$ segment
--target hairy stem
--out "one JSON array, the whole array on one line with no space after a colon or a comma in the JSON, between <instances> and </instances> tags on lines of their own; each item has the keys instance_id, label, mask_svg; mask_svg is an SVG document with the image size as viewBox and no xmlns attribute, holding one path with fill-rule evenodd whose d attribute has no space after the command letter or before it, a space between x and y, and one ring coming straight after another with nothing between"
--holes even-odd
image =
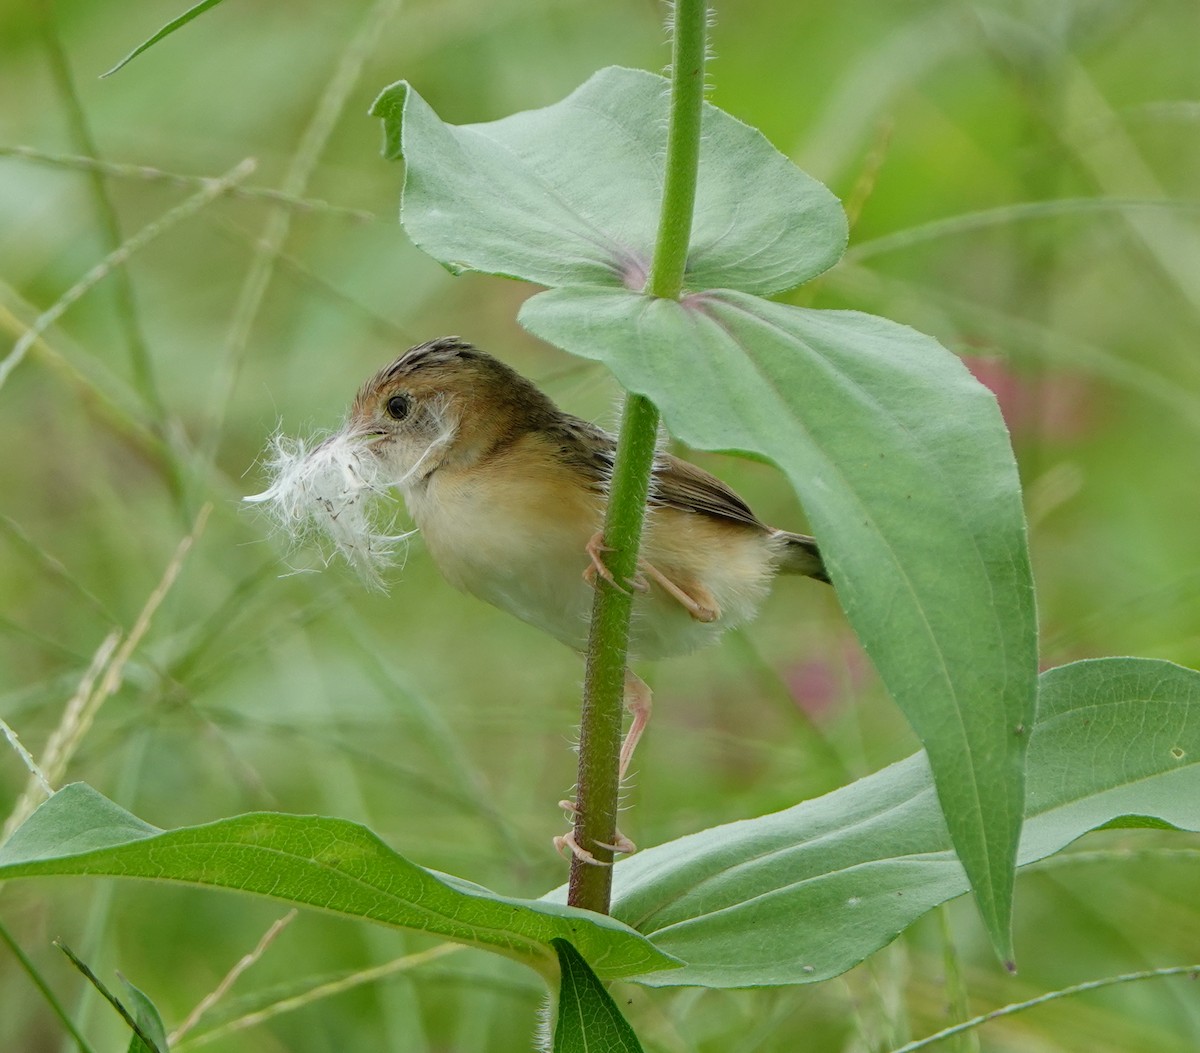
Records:
<instances>
[{"instance_id":1,"label":"hairy stem","mask_svg":"<svg viewBox=\"0 0 1200 1053\"><path fill-rule=\"evenodd\" d=\"M707 0L678 0L675 6L671 75L671 103L663 200L654 256L645 292L654 297L678 299L682 290L694 211L699 162L705 70Z\"/></svg>"},{"instance_id":2,"label":"hairy stem","mask_svg":"<svg viewBox=\"0 0 1200 1053\"><path fill-rule=\"evenodd\" d=\"M598 580L587 653L579 751L575 840L604 864L612 861L612 853L598 845L614 842L619 785L618 765L632 595ZM645 292L651 296L677 299L682 291L697 184L704 79L706 0L677 0L672 49L671 103L663 202L655 251ZM629 582L635 574L656 444L659 415L655 406L642 395L630 394L625 403L604 528L607 565L617 582ZM571 864L569 903L601 913L608 913L611 890L611 867L588 864L577 858Z\"/></svg>"}]
</instances>

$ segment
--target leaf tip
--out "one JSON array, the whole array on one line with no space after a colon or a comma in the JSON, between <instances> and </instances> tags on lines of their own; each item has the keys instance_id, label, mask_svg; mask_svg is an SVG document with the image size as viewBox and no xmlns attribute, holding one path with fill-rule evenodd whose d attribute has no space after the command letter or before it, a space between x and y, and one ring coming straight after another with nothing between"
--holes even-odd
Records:
<instances>
[{"instance_id":1,"label":"leaf tip","mask_svg":"<svg viewBox=\"0 0 1200 1053\"><path fill-rule=\"evenodd\" d=\"M384 126L384 142L381 152L383 157L388 160L395 160L402 157L402 146L401 135L403 123L403 114L410 87L407 81L398 81L384 89L376 98L368 111L369 115L381 119Z\"/></svg>"}]
</instances>

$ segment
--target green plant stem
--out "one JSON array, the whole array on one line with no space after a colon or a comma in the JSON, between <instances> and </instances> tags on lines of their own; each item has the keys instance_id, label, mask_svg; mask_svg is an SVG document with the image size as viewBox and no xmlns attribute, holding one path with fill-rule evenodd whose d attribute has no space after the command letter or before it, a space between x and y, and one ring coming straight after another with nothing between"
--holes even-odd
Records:
<instances>
[{"instance_id":1,"label":"green plant stem","mask_svg":"<svg viewBox=\"0 0 1200 1053\"><path fill-rule=\"evenodd\" d=\"M603 863L611 863L613 854L599 845L614 843L619 786L618 765L632 595L597 579L585 671L576 798L575 840ZM627 582L634 576L657 436L658 411L646 397L631 394L625 404L604 529L605 561L617 582ZM587 863L575 857L571 868L568 903L607 914L611 892L611 868Z\"/></svg>"},{"instance_id":2,"label":"green plant stem","mask_svg":"<svg viewBox=\"0 0 1200 1053\"><path fill-rule=\"evenodd\" d=\"M587 653L581 722L574 835L577 844L591 852L602 865L612 861L612 853L599 845L614 842L619 788L618 767L632 594L598 580ZM652 296L677 299L682 291L696 192L704 82L706 0L677 0L672 49L671 102L663 201L655 251L645 292ZM631 392L624 407L603 533L607 566L617 582L630 582L637 572L638 553L655 452L659 417L657 408L645 397ZM569 904L607 914L611 895L611 867L572 860L568 898Z\"/></svg>"},{"instance_id":3,"label":"green plant stem","mask_svg":"<svg viewBox=\"0 0 1200 1053\"><path fill-rule=\"evenodd\" d=\"M675 6L671 77L671 101L663 198L654 256L645 290L650 296L678 299L682 290L694 212L699 165L705 70L707 0L678 0Z\"/></svg>"}]
</instances>

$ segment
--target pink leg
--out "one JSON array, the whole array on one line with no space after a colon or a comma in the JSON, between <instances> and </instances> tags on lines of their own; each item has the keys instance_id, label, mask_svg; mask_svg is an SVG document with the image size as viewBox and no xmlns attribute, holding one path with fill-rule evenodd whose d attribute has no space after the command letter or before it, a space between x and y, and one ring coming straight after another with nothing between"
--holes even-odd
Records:
<instances>
[{"instance_id":1,"label":"pink leg","mask_svg":"<svg viewBox=\"0 0 1200 1053\"><path fill-rule=\"evenodd\" d=\"M632 722L622 744L620 756L619 779L624 781L636 747L649 721L652 709L652 695L650 687L628 668L625 673L625 707L632 715Z\"/></svg>"},{"instance_id":2,"label":"pink leg","mask_svg":"<svg viewBox=\"0 0 1200 1053\"><path fill-rule=\"evenodd\" d=\"M689 594L651 564L643 562L641 566L647 575L687 609L695 620L708 624L718 619L720 615L720 608L712 594L703 586L698 584L692 586L696 596Z\"/></svg>"},{"instance_id":3,"label":"pink leg","mask_svg":"<svg viewBox=\"0 0 1200 1053\"><path fill-rule=\"evenodd\" d=\"M619 780L624 781L636 747L649 721L652 709L652 694L647 684L627 668L625 675L625 706L632 716L632 722L621 746L619 766ZM554 837L555 849L560 852L568 848L572 854L586 863L594 865L607 865L596 859L592 853L578 844L572 832ZM615 843L599 845L614 852L629 853L636 851L636 845L618 829L615 833ZM578 808L573 801L561 800L558 805L573 815L578 813Z\"/></svg>"}]
</instances>

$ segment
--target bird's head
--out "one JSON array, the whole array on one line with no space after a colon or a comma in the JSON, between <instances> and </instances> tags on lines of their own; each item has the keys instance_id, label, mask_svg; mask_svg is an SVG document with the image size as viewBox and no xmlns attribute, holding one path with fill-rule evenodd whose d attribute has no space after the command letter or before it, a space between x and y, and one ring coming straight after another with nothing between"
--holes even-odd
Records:
<instances>
[{"instance_id":1,"label":"bird's head","mask_svg":"<svg viewBox=\"0 0 1200 1053\"><path fill-rule=\"evenodd\" d=\"M538 429L558 411L535 386L502 362L456 337L445 337L413 347L367 381L356 394L345 431L363 440L382 465L386 479L403 489L416 488L442 467L469 468L525 432Z\"/></svg>"}]
</instances>

